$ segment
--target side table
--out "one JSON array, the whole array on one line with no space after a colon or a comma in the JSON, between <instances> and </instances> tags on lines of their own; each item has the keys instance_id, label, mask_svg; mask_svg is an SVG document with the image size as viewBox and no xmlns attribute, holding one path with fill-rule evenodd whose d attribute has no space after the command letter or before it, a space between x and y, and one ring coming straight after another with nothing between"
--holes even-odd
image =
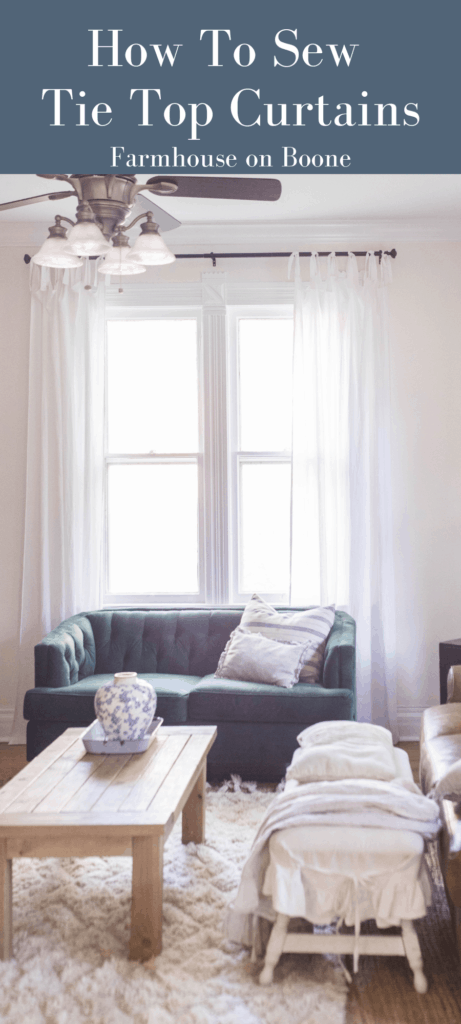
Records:
<instances>
[{"instance_id":1,"label":"side table","mask_svg":"<svg viewBox=\"0 0 461 1024\"><path fill-rule=\"evenodd\" d=\"M439 650L440 687L440 700L441 704L447 703L447 678L449 670L452 665L461 665L461 638L439 643Z\"/></svg>"}]
</instances>

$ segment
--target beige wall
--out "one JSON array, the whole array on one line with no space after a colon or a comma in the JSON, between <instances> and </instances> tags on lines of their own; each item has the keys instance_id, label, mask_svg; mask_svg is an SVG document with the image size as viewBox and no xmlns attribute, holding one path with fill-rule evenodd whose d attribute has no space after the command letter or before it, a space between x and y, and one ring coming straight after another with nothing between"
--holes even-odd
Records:
<instances>
[{"instance_id":1,"label":"beige wall","mask_svg":"<svg viewBox=\"0 0 461 1024\"><path fill-rule=\"evenodd\" d=\"M397 243L398 254L390 296L391 328L391 371L393 423L393 502L395 523L398 699L403 735L418 734L420 708L438 701L438 641L461 636L461 406L459 397L461 376L460 287L461 243ZM0 739L5 739L14 703L14 685L19 619L25 473L28 369L29 272L23 261L23 253L36 251L29 245L3 245L0 236L0 463L1 469L0 516ZM286 280L286 261L228 261L220 265L236 280ZM182 262L151 274L152 280L160 285L179 271L182 280L200 280L201 261ZM13 236L9 225L8 240Z\"/></svg>"}]
</instances>

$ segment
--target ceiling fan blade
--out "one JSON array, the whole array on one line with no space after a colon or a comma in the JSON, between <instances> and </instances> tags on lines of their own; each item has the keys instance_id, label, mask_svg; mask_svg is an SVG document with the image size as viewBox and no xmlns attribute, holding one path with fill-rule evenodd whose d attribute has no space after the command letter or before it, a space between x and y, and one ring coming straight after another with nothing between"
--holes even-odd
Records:
<instances>
[{"instance_id":1,"label":"ceiling fan blade","mask_svg":"<svg viewBox=\"0 0 461 1024\"><path fill-rule=\"evenodd\" d=\"M69 181L70 180L68 175L58 174L39 174L35 175L46 179L62 180L67 181Z\"/></svg>"},{"instance_id":2,"label":"ceiling fan blade","mask_svg":"<svg viewBox=\"0 0 461 1024\"><path fill-rule=\"evenodd\" d=\"M181 222L153 202L146 196L138 192L135 205L132 212L136 217L139 213L143 213L151 212L162 233L181 226Z\"/></svg>"},{"instance_id":3,"label":"ceiling fan blade","mask_svg":"<svg viewBox=\"0 0 461 1024\"><path fill-rule=\"evenodd\" d=\"M30 197L2 204L0 204L0 211L21 207L27 205L49 200L56 200L71 197L76 195L75 191L63 191L49 194L49 193L37 196Z\"/></svg>"},{"instance_id":4,"label":"ceiling fan blade","mask_svg":"<svg viewBox=\"0 0 461 1024\"><path fill-rule=\"evenodd\" d=\"M157 176L149 179L147 183L155 193L157 185L159 194L162 194L161 182L167 182L177 184L177 189L168 195L180 197L265 201L275 201L279 199L281 194L281 182L276 179L243 177L239 178L206 176L200 177L181 175L177 177L163 176ZM167 194L166 190L163 190L163 195Z\"/></svg>"}]
</instances>

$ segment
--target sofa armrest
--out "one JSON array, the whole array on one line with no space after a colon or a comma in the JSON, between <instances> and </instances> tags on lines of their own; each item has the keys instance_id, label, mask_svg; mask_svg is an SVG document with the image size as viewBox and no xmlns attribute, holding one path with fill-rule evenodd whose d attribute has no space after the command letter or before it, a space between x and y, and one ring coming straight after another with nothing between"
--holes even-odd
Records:
<instances>
[{"instance_id":1,"label":"sofa armrest","mask_svg":"<svg viewBox=\"0 0 461 1024\"><path fill-rule=\"evenodd\" d=\"M326 644L323 671L322 685L327 688L337 689L342 688L350 689L355 695L356 687L356 627L355 620L345 612L336 612L335 621Z\"/></svg>"},{"instance_id":2,"label":"sofa armrest","mask_svg":"<svg viewBox=\"0 0 461 1024\"><path fill-rule=\"evenodd\" d=\"M91 624L86 615L77 615L65 621L45 637L34 649L35 659L35 686L57 688L71 685L88 676L94 674L96 663L96 653L95 642Z\"/></svg>"}]
</instances>

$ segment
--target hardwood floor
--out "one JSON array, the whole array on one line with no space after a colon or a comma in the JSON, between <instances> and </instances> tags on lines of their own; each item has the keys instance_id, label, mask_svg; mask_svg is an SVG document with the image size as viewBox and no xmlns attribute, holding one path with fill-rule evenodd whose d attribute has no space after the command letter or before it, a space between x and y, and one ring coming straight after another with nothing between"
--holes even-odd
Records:
<instances>
[{"instance_id":1,"label":"hardwood floor","mask_svg":"<svg viewBox=\"0 0 461 1024\"><path fill-rule=\"evenodd\" d=\"M20 745L10 746L6 743L0 743L0 787L8 781L22 769L27 764L26 751L26 745Z\"/></svg>"},{"instance_id":2,"label":"hardwood floor","mask_svg":"<svg viewBox=\"0 0 461 1024\"><path fill-rule=\"evenodd\" d=\"M419 741L403 741L396 745L405 750L408 754L415 782L419 783L419 750L420 746Z\"/></svg>"}]
</instances>

